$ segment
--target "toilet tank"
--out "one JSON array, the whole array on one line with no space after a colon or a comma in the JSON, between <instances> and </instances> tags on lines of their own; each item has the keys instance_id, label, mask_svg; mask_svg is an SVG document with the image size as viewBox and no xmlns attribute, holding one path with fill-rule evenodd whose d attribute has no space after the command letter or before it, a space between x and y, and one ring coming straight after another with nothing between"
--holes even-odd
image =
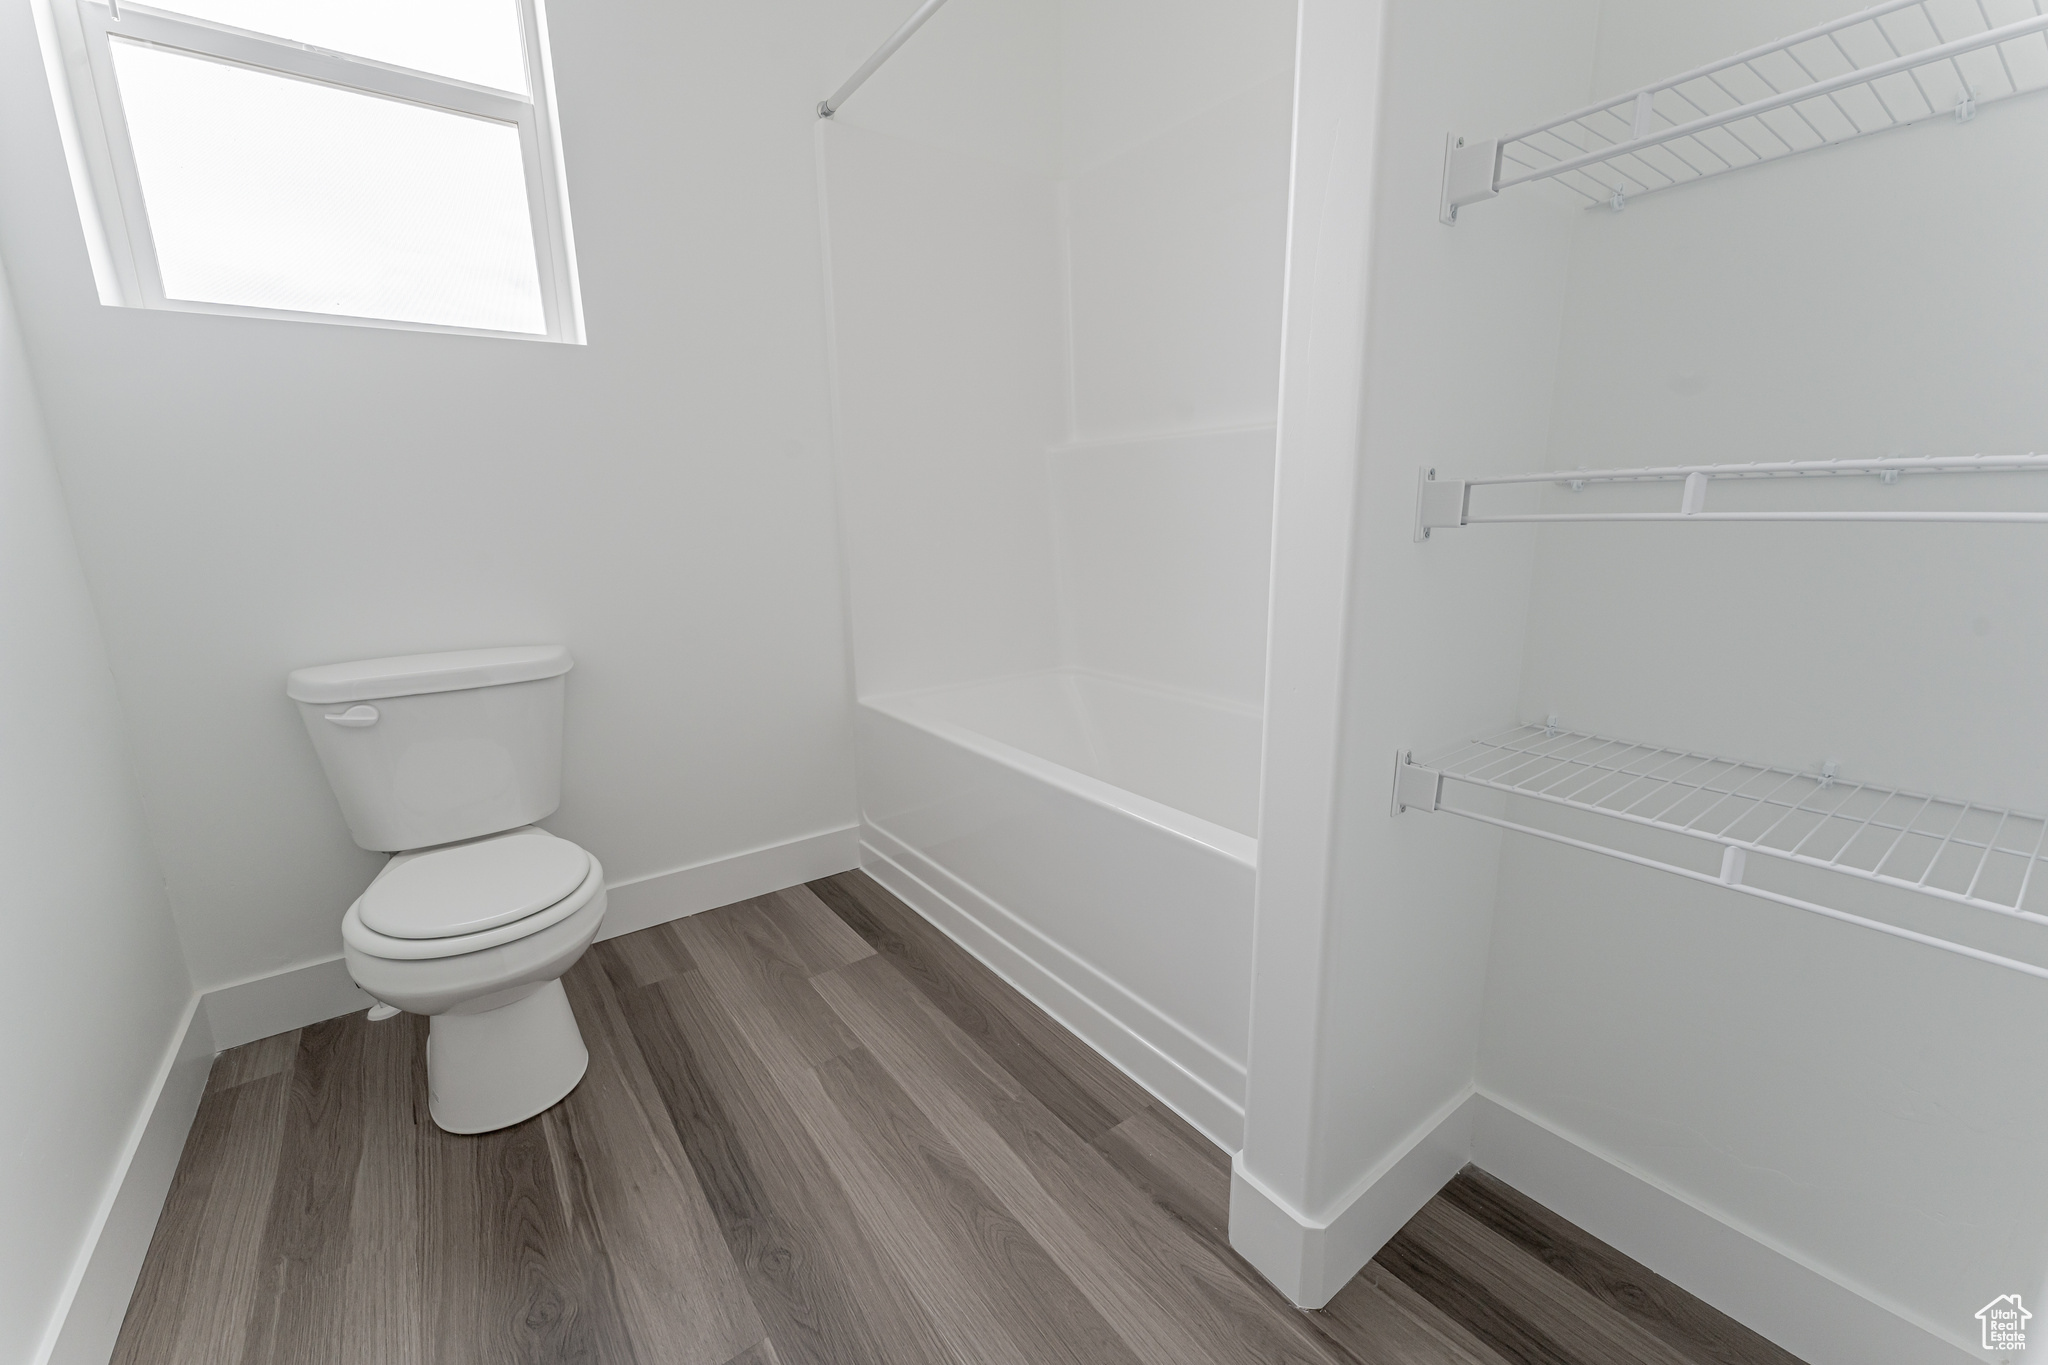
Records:
<instances>
[{"instance_id":1,"label":"toilet tank","mask_svg":"<svg viewBox=\"0 0 2048 1365\"><path fill-rule=\"evenodd\" d=\"M475 650L395 657L299 669L289 674L286 693L296 704L355 841L367 850L396 851L422 848L507 830L540 820L559 806L564 688L572 662L565 647L549 645Z\"/></svg>"}]
</instances>

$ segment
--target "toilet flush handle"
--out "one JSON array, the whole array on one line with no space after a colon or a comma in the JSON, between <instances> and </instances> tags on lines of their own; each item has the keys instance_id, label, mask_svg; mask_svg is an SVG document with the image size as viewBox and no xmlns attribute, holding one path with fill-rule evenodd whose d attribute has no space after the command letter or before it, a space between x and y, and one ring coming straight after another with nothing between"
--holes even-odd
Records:
<instances>
[{"instance_id":1,"label":"toilet flush handle","mask_svg":"<svg viewBox=\"0 0 2048 1365\"><path fill-rule=\"evenodd\" d=\"M375 707L358 703L341 712L326 714L325 719L337 725L350 728L363 728L376 724L379 718L379 713Z\"/></svg>"}]
</instances>

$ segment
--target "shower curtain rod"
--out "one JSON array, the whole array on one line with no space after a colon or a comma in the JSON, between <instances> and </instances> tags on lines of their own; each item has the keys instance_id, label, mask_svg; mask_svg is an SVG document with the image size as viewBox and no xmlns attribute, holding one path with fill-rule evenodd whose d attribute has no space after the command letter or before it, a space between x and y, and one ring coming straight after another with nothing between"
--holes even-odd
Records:
<instances>
[{"instance_id":1,"label":"shower curtain rod","mask_svg":"<svg viewBox=\"0 0 2048 1365\"><path fill-rule=\"evenodd\" d=\"M819 118L832 118L855 91L857 91L947 0L925 0L916 12L856 70L840 88L817 106Z\"/></svg>"}]
</instances>

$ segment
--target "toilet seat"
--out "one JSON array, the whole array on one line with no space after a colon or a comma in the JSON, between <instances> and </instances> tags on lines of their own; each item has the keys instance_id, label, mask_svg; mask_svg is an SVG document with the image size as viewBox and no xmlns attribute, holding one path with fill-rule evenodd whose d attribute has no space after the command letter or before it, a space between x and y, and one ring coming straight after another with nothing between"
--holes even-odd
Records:
<instances>
[{"instance_id":1,"label":"toilet seat","mask_svg":"<svg viewBox=\"0 0 2048 1365\"><path fill-rule=\"evenodd\" d=\"M397 961L431 960L482 951L538 934L578 913L603 891L602 870L596 859L574 844L531 828L481 841L397 857L348 910L342 923L344 943L365 956ZM580 871L564 895L561 886ZM514 844L510 849L492 850L493 844ZM405 935L383 931L386 927L406 930Z\"/></svg>"},{"instance_id":2,"label":"toilet seat","mask_svg":"<svg viewBox=\"0 0 2048 1365\"><path fill-rule=\"evenodd\" d=\"M555 905L575 891L588 876L590 855L574 844L529 826L492 837L463 842L395 859L362 895L360 917L364 927L384 936L414 940L441 939L477 933L520 920Z\"/></svg>"}]
</instances>

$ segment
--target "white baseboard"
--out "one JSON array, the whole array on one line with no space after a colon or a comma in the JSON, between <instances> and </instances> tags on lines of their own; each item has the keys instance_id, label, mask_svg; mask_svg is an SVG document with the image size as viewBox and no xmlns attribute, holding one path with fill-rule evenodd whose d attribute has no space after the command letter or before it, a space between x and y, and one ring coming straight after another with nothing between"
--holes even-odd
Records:
<instances>
[{"instance_id":1,"label":"white baseboard","mask_svg":"<svg viewBox=\"0 0 2048 1365\"><path fill-rule=\"evenodd\" d=\"M848 826L607 886L607 910L598 938L611 938L847 870L858 865L858 828ZM338 956L207 991L203 1007L217 1048L222 1050L367 1008L375 1003L350 980L343 958Z\"/></svg>"},{"instance_id":2,"label":"white baseboard","mask_svg":"<svg viewBox=\"0 0 2048 1365\"><path fill-rule=\"evenodd\" d=\"M33 1365L107 1365L204 1090L216 1052L200 997L194 996L178 1024L153 1083L143 1101L61 1297Z\"/></svg>"},{"instance_id":3,"label":"white baseboard","mask_svg":"<svg viewBox=\"0 0 2048 1365\"><path fill-rule=\"evenodd\" d=\"M1322 1307L1468 1161L1813 1365L1959 1365L1979 1358L1964 1339L1946 1334L1621 1164L1502 1100L1468 1087L1320 1219L1300 1213L1245 1170L1242 1154L1233 1163L1229 1237L1234 1248L1301 1307Z\"/></svg>"},{"instance_id":4,"label":"white baseboard","mask_svg":"<svg viewBox=\"0 0 2048 1365\"><path fill-rule=\"evenodd\" d=\"M217 988L203 995L203 1006L217 1049L224 1050L370 1007L375 1002L354 985L342 958L338 956Z\"/></svg>"},{"instance_id":5,"label":"white baseboard","mask_svg":"<svg viewBox=\"0 0 2048 1365\"><path fill-rule=\"evenodd\" d=\"M1169 1021L1134 1007L1124 1011L1082 980L1094 972L1076 960L1062 963L1049 948L1043 962L1000 929L1009 913L884 830L868 824L861 831L861 868L947 935L1229 1153L1242 1145L1242 1071L1205 1078L1196 1068L1216 1070L1219 1059ZM1225 1094L1223 1085L1234 1085L1238 1095Z\"/></svg>"},{"instance_id":6,"label":"white baseboard","mask_svg":"<svg viewBox=\"0 0 2048 1365\"><path fill-rule=\"evenodd\" d=\"M1471 1160L1470 1112L1473 1093L1469 1086L1428 1119L1321 1218L1300 1213L1247 1170L1242 1152L1233 1158L1229 1226L1231 1246L1301 1308L1321 1308L1349 1282L1371 1257Z\"/></svg>"},{"instance_id":7,"label":"white baseboard","mask_svg":"<svg viewBox=\"0 0 2048 1365\"><path fill-rule=\"evenodd\" d=\"M1891 1304L1643 1176L1506 1102L1481 1093L1472 1104L1473 1161L1484 1170L1813 1365L1957 1365L1982 1358L1965 1339L1941 1333Z\"/></svg>"},{"instance_id":8,"label":"white baseboard","mask_svg":"<svg viewBox=\"0 0 2048 1365\"><path fill-rule=\"evenodd\" d=\"M608 939L852 869L859 865L859 828L850 825L608 886L608 904L599 939Z\"/></svg>"}]
</instances>

